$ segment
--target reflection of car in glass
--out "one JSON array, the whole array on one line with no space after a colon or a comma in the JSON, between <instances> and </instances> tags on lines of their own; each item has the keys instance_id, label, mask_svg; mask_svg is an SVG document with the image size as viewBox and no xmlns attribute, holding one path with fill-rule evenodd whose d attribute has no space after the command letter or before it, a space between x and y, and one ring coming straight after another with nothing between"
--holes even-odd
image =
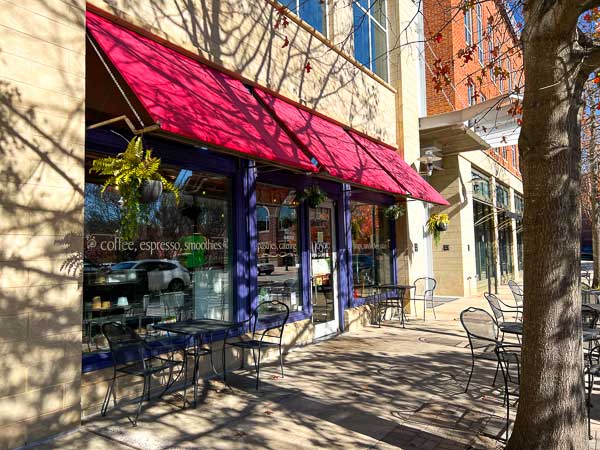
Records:
<instances>
[{"instance_id":1,"label":"reflection of car in glass","mask_svg":"<svg viewBox=\"0 0 600 450\"><path fill-rule=\"evenodd\" d=\"M151 290L159 290L180 291L191 285L191 278L188 270L176 260L152 260L129 261L123 262L116 264L111 267L111 272L132 270L146 272L148 279L148 285Z\"/></svg>"},{"instance_id":2,"label":"reflection of car in glass","mask_svg":"<svg viewBox=\"0 0 600 450\"><path fill-rule=\"evenodd\" d=\"M275 268L274 264L270 263L260 263L258 264L257 265L258 271L258 275L270 275L274 272Z\"/></svg>"}]
</instances>

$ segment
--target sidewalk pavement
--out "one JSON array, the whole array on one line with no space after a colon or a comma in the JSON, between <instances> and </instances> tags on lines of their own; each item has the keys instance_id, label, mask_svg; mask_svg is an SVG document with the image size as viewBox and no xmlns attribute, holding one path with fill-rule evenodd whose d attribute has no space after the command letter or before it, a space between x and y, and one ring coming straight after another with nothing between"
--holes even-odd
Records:
<instances>
[{"instance_id":1,"label":"sidewalk pavement","mask_svg":"<svg viewBox=\"0 0 600 450\"><path fill-rule=\"evenodd\" d=\"M40 446L35 449L95 449L99 450L144 449L352 449L451 450L500 449L502 445L496 438L503 433L505 414L500 386L491 387L496 364L477 364L469 392L464 393L470 366L468 342L458 319L461 310L469 306L487 307L481 296L458 299L436 308L437 320L428 311L427 322L412 318L403 330L397 320L385 322L381 328L369 327L322 342L293 350L285 357L285 378L279 378L276 365L267 366L261 373L261 391L255 392L253 373L241 372L231 376L231 389L216 380L203 384L201 404L196 408L181 409L162 400L152 402L145 407L136 428L131 427L124 413L133 409L133 405L109 411L106 417L93 417L85 421L80 430ZM500 291L501 298L510 300L510 291ZM594 435L600 428L596 412L594 423ZM596 448L596 440L591 440L590 449Z\"/></svg>"}]
</instances>

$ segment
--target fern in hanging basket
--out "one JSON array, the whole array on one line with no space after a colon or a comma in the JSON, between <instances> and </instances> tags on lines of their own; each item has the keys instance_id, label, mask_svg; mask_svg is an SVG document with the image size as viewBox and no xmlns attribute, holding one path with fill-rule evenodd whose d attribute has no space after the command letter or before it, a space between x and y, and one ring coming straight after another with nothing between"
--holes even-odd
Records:
<instances>
[{"instance_id":1,"label":"fern in hanging basket","mask_svg":"<svg viewBox=\"0 0 600 450\"><path fill-rule=\"evenodd\" d=\"M297 201L305 200L309 206L313 208L317 208L321 204L327 199L327 194L323 191L322 191L318 185L312 185L302 190L296 198Z\"/></svg>"},{"instance_id":2,"label":"fern in hanging basket","mask_svg":"<svg viewBox=\"0 0 600 450\"><path fill-rule=\"evenodd\" d=\"M159 173L161 162L160 158L153 157L150 149L143 149L142 137L135 137L129 142L125 151L114 157L107 157L94 160L90 171L107 177L100 192L104 193L109 186L114 186L118 191L122 199L121 216L121 237L126 240L133 240L136 236L140 224L148 218L149 208L142 204L142 196L147 197L147 193L141 194L150 187L154 193L149 195L156 196L157 191L159 196L162 191L174 193L175 202L179 202L179 190ZM161 183L159 189L156 182Z\"/></svg>"},{"instance_id":3,"label":"fern in hanging basket","mask_svg":"<svg viewBox=\"0 0 600 450\"><path fill-rule=\"evenodd\" d=\"M384 215L387 219L392 220L397 220L404 215L405 211L405 209L404 205L399 204L395 204L389 206L384 209Z\"/></svg>"},{"instance_id":4,"label":"fern in hanging basket","mask_svg":"<svg viewBox=\"0 0 600 450\"><path fill-rule=\"evenodd\" d=\"M447 230L449 222L449 218L447 214L443 213L441 214L432 214L429 218L426 225L427 231L433 236L434 242L436 246L438 245L441 237L440 233Z\"/></svg>"}]
</instances>

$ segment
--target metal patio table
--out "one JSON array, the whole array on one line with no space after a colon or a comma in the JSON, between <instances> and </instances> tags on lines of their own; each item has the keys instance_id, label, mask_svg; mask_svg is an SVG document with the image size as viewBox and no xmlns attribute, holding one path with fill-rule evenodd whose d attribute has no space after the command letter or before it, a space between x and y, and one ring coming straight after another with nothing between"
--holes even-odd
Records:
<instances>
[{"instance_id":1,"label":"metal patio table","mask_svg":"<svg viewBox=\"0 0 600 450\"><path fill-rule=\"evenodd\" d=\"M519 335L523 335L523 325L519 323L515 323L504 326L500 326L500 330L506 333ZM584 342L590 342L596 340L600 337L600 329L596 329L584 328L582 336Z\"/></svg>"},{"instance_id":2,"label":"metal patio table","mask_svg":"<svg viewBox=\"0 0 600 450\"><path fill-rule=\"evenodd\" d=\"M413 288L413 285L390 284L381 284L376 286L378 294L378 305L379 325L381 322L381 310L382 302L384 307L383 311L384 315L389 305L395 301L397 303L391 307L396 306L400 311L402 328L405 328L405 318L406 318L404 302L406 292ZM393 294L392 298L388 298L386 294L397 290L397 294Z\"/></svg>"},{"instance_id":3,"label":"metal patio table","mask_svg":"<svg viewBox=\"0 0 600 450\"><path fill-rule=\"evenodd\" d=\"M213 334L224 332L226 341L230 331L237 328L240 324L235 322L213 319L196 319L179 322L156 324L152 327L156 330L159 330L192 338L193 343L191 352L186 346L185 352L186 357L191 355L194 359L193 386L194 388L194 406L197 406L197 388L199 377L200 356L210 355L210 359L211 367L214 373L218 374L215 368L213 358ZM223 346L222 357L223 377L226 382L225 357L225 346ZM210 347L205 347L203 339L205 335L210 335ZM184 382L187 383L187 376Z\"/></svg>"}]
</instances>

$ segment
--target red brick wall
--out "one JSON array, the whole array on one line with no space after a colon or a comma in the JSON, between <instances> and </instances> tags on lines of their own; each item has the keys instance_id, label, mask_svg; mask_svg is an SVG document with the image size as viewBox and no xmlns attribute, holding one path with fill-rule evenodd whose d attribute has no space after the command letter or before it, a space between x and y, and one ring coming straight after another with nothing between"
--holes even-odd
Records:
<instances>
[{"instance_id":1,"label":"red brick wall","mask_svg":"<svg viewBox=\"0 0 600 450\"><path fill-rule=\"evenodd\" d=\"M473 101L482 102L482 93L487 100L509 92L508 79L500 81L500 77L491 80L489 68L484 68L489 62L488 18L492 17L493 46L498 48L497 55L493 59L501 62L502 67L508 71L507 61L510 60L510 67L513 80L511 92L522 91L523 84L522 67L522 54L516 50L518 45L509 31L508 25L493 0L481 0L482 13L483 36L478 36L477 21L475 7L465 13L472 15L472 42L477 45L480 41L484 52L484 61L480 61L477 47L472 54L473 60L468 62L457 56L459 51L466 48L464 14L460 8L461 0L424 0L423 5L425 30L426 46L426 81L427 109L429 116L469 107L467 79L470 75L475 85L474 89L480 96ZM506 150L506 158L503 157L503 149L489 152L491 156L510 171L520 177L518 166L518 150L509 146ZM435 59L441 59L442 64L448 64L450 84L444 86L440 92L436 91L432 79ZM441 30L441 40L430 39ZM512 152L516 152L516 164L513 164Z\"/></svg>"}]
</instances>

